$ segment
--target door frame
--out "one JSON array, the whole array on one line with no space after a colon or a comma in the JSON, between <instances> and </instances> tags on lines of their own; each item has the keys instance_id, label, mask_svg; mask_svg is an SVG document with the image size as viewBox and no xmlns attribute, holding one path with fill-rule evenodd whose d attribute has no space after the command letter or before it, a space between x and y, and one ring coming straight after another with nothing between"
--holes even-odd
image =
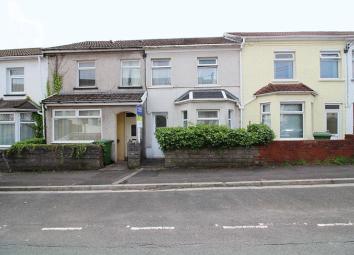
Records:
<instances>
[{"instance_id":1,"label":"door frame","mask_svg":"<svg viewBox=\"0 0 354 255\"><path fill-rule=\"evenodd\" d=\"M152 115L152 133L151 131L152 138L152 142L151 146L152 150L152 157L155 158L163 158L164 156L163 152L162 151L159 147L157 148L156 149L154 145L157 144L157 146L159 146L157 140L155 136L156 126L156 116L160 115L165 116L166 116L166 128L168 125L168 112L153 112Z\"/></svg>"},{"instance_id":2,"label":"door frame","mask_svg":"<svg viewBox=\"0 0 354 255\"><path fill-rule=\"evenodd\" d=\"M340 108L341 110L340 104L325 104L328 105L337 105L340 107L337 109L325 109L325 127L326 131L328 131L327 124L327 113L336 113L337 115L337 134L332 134L331 139L339 139L341 135L341 119Z\"/></svg>"}]
</instances>

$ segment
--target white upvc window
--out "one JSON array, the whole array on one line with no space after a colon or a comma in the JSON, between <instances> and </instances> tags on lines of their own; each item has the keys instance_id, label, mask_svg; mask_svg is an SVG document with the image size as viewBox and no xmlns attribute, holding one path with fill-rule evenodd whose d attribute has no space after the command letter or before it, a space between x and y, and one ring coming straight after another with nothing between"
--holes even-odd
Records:
<instances>
[{"instance_id":1,"label":"white upvc window","mask_svg":"<svg viewBox=\"0 0 354 255\"><path fill-rule=\"evenodd\" d=\"M197 113L197 124L214 125L219 125L219 111L217 110L198 110Z\"/></svg>"},{"instance_id":2,"label":"white upvc window","mask_svg":"<svg viewBox=\"0 0 354 255\"><path fill-rule=\"evenodd\" d=\"M66 109L64 110L53 110L53 141L55 142L68 143L72 142L81 143L92 142L101 139L102 135L101 118L101 109Z\"/></svg>"},{"instance_id":3,"label":"white upvc window","mask_svg":"<svg viewBox=\"0 0 354 255\"><path fill-rule=\"evenodd\" d=\"M234 110L230 109L228 109L228 127L230 128L234 128Z\"/></svg>"},{"instance_id":4,"label":"white upvc window","mask_svg":"<svg viewBox=\"0 0 354 255\"><path fill-rule=\"evenodd\" d=\"M270 103L263 103L259 106L261 106L261 123L268 126L269 127L271 127L271 116Z\"/></svg>"},{"instance_id":5,"label":"white upvc window","mask_svg":"<svg viewBox=\"0 0 354 255\"><path fill-rule=\"evenodd\" d=\"M122 75L121 87L140 87L141 85L141 79L140 75L141 75L140 65L140 61L138 60L122 60L121 63L121 77Z\"/></svg>"},{"instance_id":6,"label":"white upvc window","mask_svg":"<svg viewBox=\"0 0 354 255\"><path fill-rule=\"evenodd\" d=\"M338 79L339 77L339 65L341 57L339 51L321 51L320 54L320 78L323 79Z\"/></svg>"},{"instance_id":7,"label":"white upvc window","mask_svg":"<svg viewBox=\"0 0 354 255\"><path fill-rule=\"evenodd\" d=\"M152 59L152 85L159 86L159 85L163 86L167 85L171 85L171 60L169 59Z\"/></svg>"},{"instance_id":8,"label":"white upvc window","mask_svg":"<svg viewBox=\"0 0 354 255\"><path fill-rule=\"evenodd\" d=\"M32 112L25 112L21 113L0 113L0 147L8 147L16 142L32 138L34 137L34 132L33 127L35 123L32 116Z\"/></svg>"},{"instance_id":9,"label":"white upvc window","mask_svg":"<svg viewBox=\"0 0 354 255\"><path fill-rule=\"evenodd\" d=\"M186 110L182 111L182 125L183 127L187 127L188 125L188 112L189 111Z\"/></svg>"},{"instance_id":10,"label":"white upvc window","mask_svg":"<svg viewBox=\"0 0 354 255\"><path fill-rule=\"evenodd\" d=\"M9 68L7 69L8 77L8 93L13 94L23 94L24 92L24 67L16 67L14 68Z\"/></svg>"},{"instance_id":11,"label":"white upvc window","mask_svg":"<svg viewBox=\"0 0 354 255\"><path fill-rule=\"evenodd\" d=\"M201 85L213 85L217 84L217 68L218 64L217 62L217 58L213 57L214 58L198 58L198 84Z\"/></svg>"},{"instance_id":12,"label":"white upvc window","mask_svg":"<svg viewBox=\"0 0 354 255\"><path fill-rule=\"evenodd\" d=\"M299 138L303 138L304 128L304 107L303 103L291 103L287 102L285 103L281 103L280 106L280 138L288 139Z\"/></svg>"},{"instance_id":13,"label":"white upvc window","mask_svg":"<svg viewBox=\"0 0 354 255\"><path fill-rule=\"evenodd\" d=\"M81 87L92 87L96 86L96 72L95 61L79 61L78 64L78 86Z\"/></svg>"},{"instance_id":14,"label":"white upvc window","mask_svg":"<svg viewBox=\"0 0 354 255\"><path fill-rule=\"evenodd\" d=\"M354 51L352 51L352 79L354 79Z\"/></svg>"},{"instance_id":15,"label":"white upvc window","mask_svg":"<svg viewBox=\"0 0 354 255\"><path fill-rule=\"evenodd\" d=\"M293 52L275 52L274 55L274 79L277 80L290 80L294 79L294 65L295 53Z\"/></svg>"},{"instance_id":16,"label":"white upvc window","mask_svg":"<svg viewBox=\"0 0 354 255\"><path fill-rule=\"evenodd\" d=\"M327 104L325 105L326 123L326 131L327 131L332 134L333 139L334 138L338 138L340 127L339 129L340 123L340 105L338 104Z\"/></svg>"}]
</instances>

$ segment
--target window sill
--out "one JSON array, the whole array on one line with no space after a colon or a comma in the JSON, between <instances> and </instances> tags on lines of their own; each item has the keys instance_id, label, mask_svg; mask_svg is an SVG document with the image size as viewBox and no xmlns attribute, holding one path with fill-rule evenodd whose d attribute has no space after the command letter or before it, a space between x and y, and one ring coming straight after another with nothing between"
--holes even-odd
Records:
<instances>
[{"instance_id":1,"label":"window sill","mask_svg":"<svg viewBox=\"0 0 354 255\"><path fill-rule=\"evenodd\" d=\"M148 89L153 89L168 88L173 88L173 85L151 85L153 86L149 86Z\"/></svg>"},{"instance_id":2,"label":"window sill","mask_svg":"<svg viewBox=\"0 0 354 255\"><path fill-rule=\"evenodd\" d=\"M118 89L141 89L144 87L140 86L119 86Z\"/></svg>"},{"instance_id":3,"label":"window sill","mask_svg":"<svg viewBox=\"0 0 354 255\"><path fill-rule=\"evenodd\" d=\"M96 90L99 88L96 86L92 86L94 87L75 87L72 89L77 90Z\"/></svg>"},{"instance_id":4,"label":"window sill","mask_svg":"<svg viewBox=\"0 0 354 255\"><path fill-rule=\"evenodd\" d=\"M276 79L271 81L273 82L271 83L296 83L300 82L298 80L290 79Z\"/></svg>"},{"instance_id":5,"label":"window sill","mask_svg":"<svg viewBox=\"0 0 354 255\"><path fill-rule=\"evenodd\" d=\"M25 96L27 95L23 93L19 94L14 93L10 94L4 94L4 97L18 96Z\"/></svg>"},{"instance_id":6,"label":"window sill","mask_svg":"<svg viewBox=\"0 0 354 255\"><path fill-rule=\"evenodd\" d=\"M194 87L209 87L207 88L214 87L219 87L222 85L214 84L199 84Z\"/></svg>"},{"instance_id":7,"label":"window sill","mask_svg":"<svg viewBox=\"0 0 354 255\"><path fill-rule=\"evenodd\" d=\"M344 79L336 78L320 78L319 81L322 82L342 82L346 81Z\"/></svg>"}]
</instances>

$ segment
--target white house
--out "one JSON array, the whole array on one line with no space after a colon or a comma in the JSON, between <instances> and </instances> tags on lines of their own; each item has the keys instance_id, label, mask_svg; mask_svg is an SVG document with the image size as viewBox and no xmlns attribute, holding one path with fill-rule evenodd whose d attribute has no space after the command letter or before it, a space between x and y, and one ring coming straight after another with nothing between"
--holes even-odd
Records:
<instances>
[{"instance_id":1,"label":"white house","mask_svg":"<svg viewBox=\"0 0 354 255\"><path fill-rule=\"evenodd\" d=\"M34 122L31 114L40 110L39 103L45 96L46 86L48 71L48 65L47 61L43 56L40 48L26 48L24 49L18 49L0 50L0 148L6 148L10 146L15 142L33 137L33 131L32 126Z\"/></svg>"}]
</instances>

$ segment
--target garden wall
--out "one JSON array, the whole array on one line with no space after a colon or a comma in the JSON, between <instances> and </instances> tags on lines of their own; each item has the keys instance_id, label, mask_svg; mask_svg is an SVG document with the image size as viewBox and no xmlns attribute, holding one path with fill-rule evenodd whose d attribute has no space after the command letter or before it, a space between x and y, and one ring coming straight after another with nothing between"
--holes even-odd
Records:
<instances>
[{"instance_id":1,"label":"garden wall","mask_svg":"<svg viewBox=\"0 0 354 255\"><path fill-rule=\"evenodd\" d=\"M67 171L74 170L95 170L103 167L103 153L101 145L87 145L83 146L77 145L37 145L30 147L26 147L18 151L4 154L11 171L44 171L63 170ZM5 163L0 158L0 171L10 171L7 168Z\"/></svg>"},{"instance_id":2,"label":"garden wall","mask_svg":"<svg viewBox=\"0 0 354 255\"><path fill-rule=\"evenodd\" d=\"M337 157L346 157L350 158L354 157L354 135L346 135L345 140L317 140L295 141L275 141L267 145L261 146L243 147L239 147L232 149L214 149L192 150L183 150L169 151L165 152L165 167L242 167L249 166L272 165L286 163L291 163L297 161L304 161L314 163L318 161L328 160Z\"/></svg>"}]
</instances>

